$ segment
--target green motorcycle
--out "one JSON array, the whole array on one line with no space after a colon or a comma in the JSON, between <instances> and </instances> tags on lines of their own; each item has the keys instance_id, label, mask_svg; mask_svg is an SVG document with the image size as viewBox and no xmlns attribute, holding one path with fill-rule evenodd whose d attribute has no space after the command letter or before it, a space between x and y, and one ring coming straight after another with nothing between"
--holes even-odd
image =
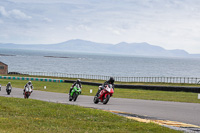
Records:
<instances>
[{"instance_id":1,"label":"green motorcycle","mask_svg":"<svg viewBox=\"0 0 200 133\"><path fill-rule=\"evenodd\" d=\"M76 101L77 99L79 94L80 96L81 92L81 89L79 85L77 83L73 88L71 92L70 94L69 92L69 101L73 101L71 100Z\"/></svg>"}]
</instances>

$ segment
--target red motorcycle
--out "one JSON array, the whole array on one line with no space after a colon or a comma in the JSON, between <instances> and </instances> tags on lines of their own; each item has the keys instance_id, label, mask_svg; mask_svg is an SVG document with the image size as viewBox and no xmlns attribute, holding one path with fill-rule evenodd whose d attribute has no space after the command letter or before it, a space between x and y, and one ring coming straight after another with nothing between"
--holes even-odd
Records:
<instances>
[{"instance_id":1,"label":"red motorcycle","mask_svg":"<svg viewBox=\"0 0 200 133\"><path fill-rule=\"evenodd\" d=\"M24 96L25 99L28 99L32 92L32 90L31 86L27 86L25 89Z\"/></svg>"},{"instance_id":2,"label":"red motorcycle","mask_svg":"<svg viewBox=\"0 0 200 133\"><path fill-rule=\"evenodd\" d=\"M103 104L107 104L111 96L113 95L114 91L112 84L109 84L105 86L104 89L101 90L98 96L95 96L93 101L94 101L95 104L99 103L97 102L102 102ZM101 87L100 85L99 87Z\"/></svg>"}]
</instances>

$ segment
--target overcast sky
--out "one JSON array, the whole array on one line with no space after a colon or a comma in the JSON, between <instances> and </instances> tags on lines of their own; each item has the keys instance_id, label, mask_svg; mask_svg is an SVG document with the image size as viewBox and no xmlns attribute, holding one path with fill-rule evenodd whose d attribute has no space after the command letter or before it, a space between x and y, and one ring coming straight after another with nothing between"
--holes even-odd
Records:
<instances>
[{"instance_id":1,"label":"overcast sky","mask_svg":"<svg viewBox=\"0 0 200 133\"><path fill-rule=\"evenodd\" d=\"M116 44L122 42L134 43L135 42L146 42L150 44L160 46L166 49L183 49L190 53L200 53L200 0L0 0L0 43L41 44L50 44L63 42L72 39L80 39L102 43L107 43Z\"/></svg>"}]
</instances>

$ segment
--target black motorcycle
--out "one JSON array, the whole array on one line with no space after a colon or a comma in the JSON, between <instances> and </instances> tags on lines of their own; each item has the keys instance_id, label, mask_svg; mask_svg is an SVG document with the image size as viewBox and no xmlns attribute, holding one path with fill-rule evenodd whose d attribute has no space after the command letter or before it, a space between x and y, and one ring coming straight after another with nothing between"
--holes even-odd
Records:
<instances>
[{"instance_id":1,"label":"black motorcycle","mask_svg":"<svg viewBox=\"0 0 200 133\"><path fill-rule=\"evenodd\" d=\"M6 88L7 95L10 95L12 88L11 86L8 87L7 85Z\"/></svg>"}]
</instances>

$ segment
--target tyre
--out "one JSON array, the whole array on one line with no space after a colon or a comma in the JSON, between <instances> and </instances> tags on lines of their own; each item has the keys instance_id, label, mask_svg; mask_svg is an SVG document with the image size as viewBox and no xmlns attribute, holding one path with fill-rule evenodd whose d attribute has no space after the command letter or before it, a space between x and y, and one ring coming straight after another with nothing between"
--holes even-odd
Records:
<instances>
[{"instance_id":1,"label":"tyre","mask_svg":"<svg viewBox=\"0 0 200 133\"><path fill-rule=\"evenodd\" d=\"M26 96L27 100L29 98L29 94L27 92Z\"/></svg>"},{"instance_id":2,"label":"tyre","mask_svg":"<svg viewBox=\"0 0 200 133\"><path fill-rule=\"evenodd\" d=\"M107 104L108 100L109 102L110 96L111 95L107 95L106 98L103 99L103 104Z\"/></svg>"},{"instance_id":3,"label":"tyre","mask_svg":"<svg viewBox=\"0 0 200 133\"><path fill-rule=\"evenodd\" d=\"M99 100L97 96L95 96L93 102L96 104L98 104Z\"/></svg>"},{"instance_id":4,"label":"tyre","mask_svg":"<svg viewBox=\"0 0 200 133\"><path fill-rule=\"evenodd\" d=\"M77 100L78 96L78 94L76 94L76 96L74 100L75 102Z\"/></svg>"},{"instance_id":5,"label":"tyre","mask_svg":"<svg viewBox=\"0 0 200 133\"><path fill-rule=\"evenodd\" d=\"M7 95L10 95L10 91L7 91Z\"/></svg>"},{"instance_id":6,"label":"tyre","mask_svg":"<svg viewBox=\"0 0 200 133\"><path fill-rule=\"evenodd\" d=\"M73 96L73 100L76 101L78 96L79 95L74 92Z\"/></svg>"},{"instance_id":7,"label":"tyre","mask_svg":"<svg viewBox=\"0 0 200 133\"><path fill-rule=\"evenodd\" d=\"M72 97L69 93L69 101L72 101Z\"/></svg>"}]
</instances>

